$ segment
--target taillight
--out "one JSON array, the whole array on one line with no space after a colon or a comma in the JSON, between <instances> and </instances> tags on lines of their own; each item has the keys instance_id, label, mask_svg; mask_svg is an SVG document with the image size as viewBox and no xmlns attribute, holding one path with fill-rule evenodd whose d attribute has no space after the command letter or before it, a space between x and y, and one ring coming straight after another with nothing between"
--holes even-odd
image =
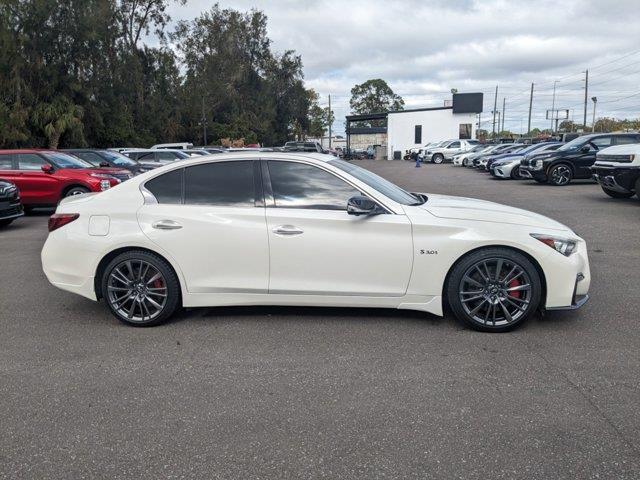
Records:
<instances>
[{"instance_id":1,"label":"taillight","mask_svg":"<svg viewBox=\"0 0 640 480\"><path fill-rule=\"evenodd\" d=\"M51 232L61 227L70 223L80 217L78 213L63 213L61 214L54 214L49 218L48 223L48 231Z\"/></svg>"}]
</instances>

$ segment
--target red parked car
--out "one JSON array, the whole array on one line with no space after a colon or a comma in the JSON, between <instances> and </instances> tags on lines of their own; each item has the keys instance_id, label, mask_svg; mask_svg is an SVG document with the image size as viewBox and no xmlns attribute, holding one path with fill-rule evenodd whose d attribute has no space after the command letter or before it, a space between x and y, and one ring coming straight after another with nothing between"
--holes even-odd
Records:
<instances>
[{"instance_id":1,"label":"red parked car","mask_svg":"<svg viewBox=\"0 0 640 480\"><path fill-rule=\"evenodd\" d=\"M68 196L91 192L99 192L110 188L132 177L131 172L122 169L112 168L95 168L89 163L79 158L62 152L51 150L0 150L0 177L13 182L19 189L25 209L54 206L63 198Z\"/></svg>"}]
</instances>

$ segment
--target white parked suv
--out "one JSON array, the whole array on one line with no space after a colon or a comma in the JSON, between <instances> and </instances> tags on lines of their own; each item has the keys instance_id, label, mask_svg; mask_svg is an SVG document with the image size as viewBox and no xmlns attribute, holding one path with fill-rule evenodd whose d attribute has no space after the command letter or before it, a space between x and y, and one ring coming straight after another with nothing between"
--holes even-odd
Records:
<instances>
[{"instance_id":1,"label":"white parked suv","mask_svg":"<svg viewBox=\"0 0 640 480\"><path fill-rule=\"evenodd\" d=\"M470 150L480 143L476 140L449 140L442 143L436 147L427 149L424 159L433 163L439 164L444 162L446 160L452 160L455 155Z\"/></svg>"},{"instance_id":2,"label":"white parked suv","mask_svg":"<svg viewBox=\"0 0 640 480\"><path fill-rule=\"evenodd\" d=\"M166 320L181 306L190 307L246 305L291 305L412 309L441 316L447 303L458 319L471 328L491 332L507 331L523 323L540 309L575 309L587 301L590 277L586 243L569 228L542 215L488 201L408 192L361 167L322 153L240 152L185 159L137 176L102 193L71 196L61 201L49 222L49 235L42 251L42 267L51 284L95 301L101 299L118 319L132 326L151 326Z\"/></svg>"},{"instance_id":3,"label":"white parked suv","mask_svg":"<svg viewBox=\"0 0 640 480\"><path fill-rule=\"evenodd\" d=\"M596 157L596 161L591 168L593 174L593 178L599 183L605 193L611 197L616 198L630 198L635 194L640 200L640 144L635 144L619 145L610 147L597 152Z\"/></svg>"}]
</instances>

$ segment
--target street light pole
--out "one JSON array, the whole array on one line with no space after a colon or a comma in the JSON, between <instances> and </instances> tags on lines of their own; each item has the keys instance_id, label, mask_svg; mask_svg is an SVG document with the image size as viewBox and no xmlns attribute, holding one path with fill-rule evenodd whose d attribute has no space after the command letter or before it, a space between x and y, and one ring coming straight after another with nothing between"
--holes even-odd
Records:
<instances>
[{"instance_id":1,"label":"street light pole","mask_svg":"<svg viewBox=\"0 0 640 480\"><path fill-rule=\"evenodd\" d=\"M558 80L554 81L553 92L552 108L551 115L551 127L552 135L554 132L554 118L555 104L556 88L556 84L559 82L557 81Z\"/></svg>"},{"instance_id":2,"label":"street light pole","mask_svg":"<svg viewBox=\"0 0 640 480\"><path fill-rule=\"evenodd\" d=\"M593 101L593 110L592 129L592 134L595 130L595 122L596 112L597 96L596 98L595 96L590 99Z\"/></svg>"}]
</instances>

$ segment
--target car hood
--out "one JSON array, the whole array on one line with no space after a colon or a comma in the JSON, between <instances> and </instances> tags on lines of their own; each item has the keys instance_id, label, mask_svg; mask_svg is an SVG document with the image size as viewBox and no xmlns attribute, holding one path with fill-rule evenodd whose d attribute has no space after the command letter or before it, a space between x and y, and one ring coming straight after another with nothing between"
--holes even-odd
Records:
<instances>
[{"instance_id":1,"label":"car hood","mask_svg":"<svg viewBox=\"0 0 640 480\"><path fill-rule=\"evenodd\" d=\"M536 213L521 209L483 200L461 197L432 194L425 194L429 197L427 202L419 207L437 217L444 218L500 223L534 227L563 231L571 231L568 227L552 219Z\"/></svg>"}]
</instances>

